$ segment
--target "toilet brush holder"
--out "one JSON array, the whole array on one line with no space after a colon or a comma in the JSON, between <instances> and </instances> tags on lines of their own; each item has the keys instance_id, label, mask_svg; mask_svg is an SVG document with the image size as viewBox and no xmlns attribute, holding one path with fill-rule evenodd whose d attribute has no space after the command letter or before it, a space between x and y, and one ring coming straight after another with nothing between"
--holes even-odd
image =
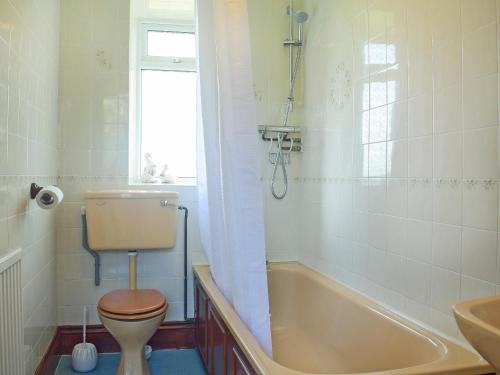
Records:
<instances>
[{"instance_id":1,"label":"toilet brush holder","mask_svg":"<svg viewBox=\"0 0 500 375\"><path fill-rule=\"evenodd\" d=\"M87 309L84 305L83 314L83 342L76 345L75 346L72 352L72 366L75 371L82 373L92 371L97 366L97 362L98 358L97 351L95 345L86 342L86 335L87 313Z\"/></svg>"},{"instance_id":2,"label":"toilet brush holder","mask_svg":"<svg viewBox=\"0 0 500 375\"><path fill-rule=\"evenodd\" d=\"M74 348L72 354L72 366L75 371L83 373L92 371L96 368L97 364L97 352L96 348L93 344L89 343L78 343Z\"/></svg>"}]
</instances>

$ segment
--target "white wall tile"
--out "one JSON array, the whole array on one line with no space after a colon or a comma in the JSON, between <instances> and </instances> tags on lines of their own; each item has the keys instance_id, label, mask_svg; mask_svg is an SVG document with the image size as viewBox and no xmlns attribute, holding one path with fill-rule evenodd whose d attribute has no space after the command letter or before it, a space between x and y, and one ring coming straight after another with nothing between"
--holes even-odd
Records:
<instances>
[{"instance_id":1,"label":"white wall tile","mask_svg":"<svg viewBox=\"0 0 500 375\"><path fill-rule=\"evenodd\" d=\"M473 30L477 28L495 21L496 15L496 7L495 0L464 0L461 2L462 28L465 31Z\"/></svg>"},{"instance_id":2,"label":"white wall tile","mask_svg":"<svg viewBox=\"0 0 500 375\"><path fill-rule=\"evenodd\" d=\"M462 262L462 270L463 274L469 276L485 281L494 283L496 281L497 265L497 232L485 231L465 228L463 229Z\"/></svg>"},{"instance_id":3,"label":"white wall tile","mask_svg":"<svg viewBox=\"0 0 500 375\"><path fill-rule=\"evenodd\" d=\"M428 93L433 89L432 70L432 49L427 50L418 50L413 53L410 49L408 74L409 80L409 98Z\"/></svg>"},{"instance_id":4,"label":"white wall tile","mask_svg":"<svg viewBox=\"0 0 500 375\"><path fill-rule=\"evenodd\" d=\"M442 332L449 337L456 337L458 333L458 329L456 325L455 319L453 317L436 310L431 310L431 313L429 323L437 329Z\"/></svg>"},{"instance_id":5,"label":"white wall tile","mask_svg":"<svg viewBox=\"0 0 500 375\"><path fill-rule=\"evenodd\" d=\"M369 115L369 120L370 124L369 131L369 142L372 143L386 141L387 139L388 108L386 105L370 110Z\"/></svg>"},{"instance_id":6,"label":"white wall tile","mask_svg":"<svg viewBox=\"0 0 500 375\"><path fill-rule=\"evenodd\" d=\"M386 71L382 72L376 73L370 75L370 87L369 91L370 99L370 108L374 108L388 104L387 103L387 84ZM370 56L371 59L371 53Z\"/></svg>"},{"instance_id":7,"label":"white wall tile","mask_svg":"<svg viewBox=\"0 0 500 375\"><path fill-rule=\"evenodd\" d=\"M448 315L452 315L452 310L451 308L454 302L458 300L460 296L460 275L457 273L442 269L437 267L432 267L431 305L432 307Z\"/></svg>"},{"instance_id":8,"label":"white wall tile","mask_svg":"<svg viewBox=\"0 0 500 375\"><path fill-rule=\"evenodd\" d=\"M387 142L380 142L376 143L369 144L369 158L368 162L369 168L369 177L385 177L387 173Z\"/></svg>"},{"instance_id":9,"label":"white wall tile","mask_svg":"<svg viewBox=\"0 0 500 375\"><path fill-rule=\"evenodd\" d=\"M418 260L423 262L430 263L432 259L432 239L433 233L432 222L428 221L408 220L407 256L412 259Z\"/></svg>"},{"instance_id":10,"label":"white wall tile","mask_svg":"<svg viewBox=\"0 0 500 375\"><path fill-rule=\"evenodd\" d=\"M371 214L369 215L368 238L368 242L370 246L379 250L385 250L387 247L387 224L385 215Z\"/></svg>"},{"instance_id":11,"label":"white wall tile","mask_svg":"<svg viewBox=\"0 0 500 375\"><path fill-rule=\"evenodd\" d=\"M461 268L462 231L460 227L441 224L434 224L432 244L432 263L440 267L456 272L460 272Z\"/></svg>"},{"instance_id":12,"label":"white wall tile","mask_svg":"<svg viewBox=\"0 0 500 375\"><path fill-rule=\"evenodd\" d=\"M408 190L408 217L416 219L427 220L432 220L433 211L433 207L432 203L433 199L433 191L432 182L425 180L410 180Z\"/></svg>"},{"instance_id":13,"label":"white wall tile","mask_svg":"<svg viewBox=\"0 0 500 375\"><path fill-rule=\"evenodd\" d=\"M468 79L463 81L463 101L464 127L470 129L498 125L498 74L491 75Z\"/></svg>"},{"instance_id":14,"label":"white wall tile","mask_svg":"<svg viewBox=\"0 0 500 375\"><path fill-rule=\"evenodd\" d=\"M360 179L354 184L353 193L353 206L355 210L360 211L368 211L369 193L369 184L368 179Z\"/></svg>"},{"instance_id":15,"label":"white wall tile","mask_svg":"<svg viewBox=\"0 0 500 375\"><path fill-rule=\"evenodd\" d=\"M434 146L434 175L438 178L462 178L462 145L463 141L461 132L451 133L441 134L435 137Z\"/></svg>"},{"instance_id":16,"label":"white wall tile","mask_svg":"<svg viewBox=\"0 0 500 375\"><path fill-rule=\"evenodd\" d=\"M408 221L406 218L389 216L386 218L387 228L387 251L406 257L408 250L407 246L408 240Z\"/></svg>"},{"instance_id":17,"label":"white wall tile","mask_svg":"<svg viewBox=\"0 0 500 375\"><path fill-rule=\"evenodd\" d=\"M354 107L356 111L370 110L370 83L368 78L364 78L354 83L353 88Z\"/></svg>"},{"instance_id":18,"label":"white wall tile","mask_svg":"<svg viewBox=\"0 0 500 375\"><path fill-rule=\"evenodd\" d=\"M404 178L408 177L408 142L406 139L398 140L387 142L387 176L395 178Z\"/></svg>"},{"instance_id":19,"label":"white wall tile","mask_svg":"<svg viewBox=\"0 0 500 375\"><path fill-rule=\"evenodd\" d=\"M408 184L406 179L387 179L387 193L386 210L387 214L400 217L407 217L408 197Z\"/></svg>"},{"instance_id":20,"label":"white wall tile","mask_svg":"<svg viewBox=\"0 0 500 375\"><path fill-rule=\"evenodd\" d=\"M408 133L408 101L405 99L388 105L388 124L387 139L389 140L402 139L407 137Z\"/></svg>"},{"instance_id":21,"label":"white wall tile","mask_svg":"<svg viewBox=\"0 0 500 375\"><path fill-rule=\"evenodd\" d=\"M414 137L423 136L432 134L433 128L433 98L429 92L412 98L408 101L409 129L409 136Z\"/></svg>"},{"instance_id":22,"label":"white wall tile","mask_svg":"<svg viewBox=\"0 0 500 375\"><path fill-rule=\"evenodd\" d=\"M71 176L89 176L91 172L91 165L90 154L89 150L78 150L72 149L65 152L65 157L62 162L63 163L62 170L64 174Z\"/></svg>"},{"instance_id":23,"label":"white wall tile","mask_svg":"<svg viewBox=\"0 0 500 375\"><path fill-rule=\"evenodd\" d=\"M404 269L406 259L404 257L391 253L387 253L385 257L384 271L385 275L385 279L382 284L389 290L391 291L389 294L385 293L386 299L389 295L391 302L396 304L402 308L404 305L404 299L403 294L405 290L404 285L405 276ZM396 291L399 294L396 297L392 291ZM393 300L397 299L397 301Z\"/></svg>"},{"instance_id":24,"label":"white wall tile","mask_svg":"<svg viewBox=\"0 0 500 375\"><path fill-rule=\"evenodd\" d=\"M8 84L9 78L9 66L8 62L9 58L9 42L1 40L0 41L0 59L5 62L4 63L2 67L1 69L0 67L0 82L1 84L6 86Z\"/></svg>"},{"instance_id":25,"label":"white wall tile","mask_svg":"<svg viewBox=\"0 0 500 375\"><path fill-rule=\"evenodd\" d=\"M408 149L408 166L409 164L408 173L409 177L424 178L431 178L433 175L433 142L432 137L421 137L419 138L413 138L409 140Z\"/></svg>"},{"instance_id":26,"label":"white wall tile","mask_svg":"<svg viewBox=\"0 0 500 375\"><path fill-rule=\"evenodd\" d=\"M390 289L386 289L384 295L384 300L385 304L389 306L396 311L400 311L398 312L404 311L405 305L405 299L404 295L400 294L401 293L391 291Z\"/></svg>"},{"instance_id":27,"label":"white wall tile","mask_svg":"<svg viewBox=\"0 0 500 375\"><path fill-rule=\"evenodd\" d=\"M476 183L466 184L463 190L463 200L462 204L463 210L463 224L467 226L489 230L497 230L498 220L498 184L494 183L490 184L484 181Z\"/></svg>"},{"instance_id":28,"label":"white wall tile","mask_svg":"<svg viewBox=\"0 0 500 375\"><path fill-rule=\"evenodd\" d=\"M495 294L495 284L490 283L477 279L472 278L467 276L462 276L461 281L461 288L460 299L466 300L469 299L480 298L490 296Z\"/></svg>"},{"instance_id":29,"label":"white wall tile","mask_svg":"<svg viewBox=\"0 0 500 375\"><path fill-rule=\"evenodd\" d=\"M452 181L435 182L433 189L433 218L436 222L457 225L462 225L462 186L458 180L454 182Z\"/></svg>"},{"instance_id":30,"label":"white wall tile","mask_svg":"<svg viewBox=\"0 0 500 375\"><path fill-rule=\"evenodd\" d=\"M356 112L354 116L354 144L365 144L369 143L370 113L369 111L363 111L361 112Z\"/></svg>"},{"instance_id":31,"label":"white wall tile","mask_svg":"<svg viewBox=\"0 0 500 375\"><path fill-rule=\"evenodd\" d=\"M428 324L430 323L431 310L432 310L429 306L413 300L408 297L405 301L405 311L408 315L421 322Z\"/></svg>"},{"instance_id":32,"label":"white wall tile","mask_svg":"<svg viewBox=\"0 0 500 375\"><path fill-rule=\"evenodd\" d=\"M387 25L387 18L385 13L381 7L381 3L375 3L375 5L368 9L369 38L374 38L385 32Z\"/></svg>"},{"instance_id":33,"label":"white wall tile","mask_svg":"<svg viewBox=\"0 0 500 375\"><path fill-rule=\"evenodd\" d=\"M498 176L498 127L490 127L488 128L469 131L464 132L464 148L463 153L464 157L463 166L463 178L473 178L496 179Z\"/></svg>"},{"instance_id":34,"label":"white wall tile","mask_svg":"<svg viewBox=\"0 0 500 375\"><path fill-rule=\"evenodd\" d=\"M408 260L405 268L406 282L406 287L405 294L414 301L424 304L428 304L430 298L431 282L432 278L431 273L431 266L428 264L412 260Z\"/></svg>"},{"instance_id":35,"label":"white wall tile","mask_svg":"<svg viewBox=\"0 0 500 375\"><path fill-rule=\"evenodd\" d=\"M433 49L433 82L435 90L444 88L457 83L460 82L462 69L461 57L462 55L461 41L457 38L439 46Z\"/></svg>"},{"instance_id":36,"label":"white wall tile","mask_svg":"<svg viewBox=\"0 0 500 375\"><path fill-rule=\"evenodd\" d=\"M461 84L455 84L434 92L434 122L435 132L440 133L454 131L462 131L462 103Z\"/></svg>"},{"instance_id":37,"label":"white wall tile","mask_svg":"<svg viewBox=\"0 0 500 375\"><path fill-rule=\"evenodd\" d=\"M465 79L497 73L498 65L497 40L497 36L496 21L489 24L464 34L463 45L464 73L464 77Z\"/></svg>"},{"instance_id":38,"label":"white wall tile","mask_svg":"<svg viewBox=\"0 0 500 375\"><path fill-rule=\"evenodd\" d=\"M407 2L408 42L408 46L410 53L414 53L416 51L429 50L432 46L432 18L430 17L431 13L428 2L421 3Z\"/></svg>"},{"instance_id":39,"label":"white wall tile","mask_svg":"<svg viewBox=\"0 0 500 375\"><path fill-rule=\"evenodd\" d=\"M387 83L387 93L388 103L392 103L401 101L405 101L408 95L408 74L406 65L401 63L399 64L393 65L387 69L386 73L388 82ZM406 54L403 48L398 49L398 46L394 46L391 51L395 48L394 54L396 60L401 57L397 54L402 51L404 52L401 54ZM402 60L405 62L407 60Z\"/></svg>"},{"instance_id":40,"label":"white wall tile","mask_svg":"<svg viewBox=\"0 0 500 375\"><path fill-rule=\"evenodd\" d=\"M368 199L368 210L373 213L381 214L386 212L387 192L387 180L379 178L373 178L369 180Z\"/></svg>"},{"instance_id":41,"label":"white wall tile","mask_svg":"<svg viewBox=\"0 0 500 375\"><path fill-rule=\"evenodd\" d=\"M384 282L385 278L385 255L386 255L385 251L373 247L369 247L368 257L367 276L370 280L374 282L380 286ZM382 289L376 288L378 293Z\"/></svg>"}]
</instances>

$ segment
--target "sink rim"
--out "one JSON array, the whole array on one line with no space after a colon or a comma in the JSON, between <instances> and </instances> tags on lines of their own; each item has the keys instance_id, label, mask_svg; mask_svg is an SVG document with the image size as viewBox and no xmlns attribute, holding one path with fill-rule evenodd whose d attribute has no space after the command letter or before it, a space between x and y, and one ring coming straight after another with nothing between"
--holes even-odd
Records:
<instances>
[{"instance_id":1,"label":"sink rim","mask_svg":"<svg viewBox=\"0 0 500 375\"><path fill-rule=\"evenodd\" d=\"M500 307L500 295L496 295L492 296L480 298L461 301L453 305L453 311L455 316L458 322L459 318L460 318L469 322L475 326L483 330L486 330L496 335L500 338L500 327L497 327L480 318L472 311L474 307L484 305L493 302L498 302Z\"/></svg>"}]
</instances>

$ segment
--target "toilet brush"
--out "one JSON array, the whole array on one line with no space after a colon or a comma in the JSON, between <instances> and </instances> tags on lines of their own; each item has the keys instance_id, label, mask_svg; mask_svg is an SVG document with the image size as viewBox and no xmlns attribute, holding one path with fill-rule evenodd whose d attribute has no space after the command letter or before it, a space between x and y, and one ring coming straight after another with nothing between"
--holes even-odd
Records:
<instances>
[{"instance_id":1,"label":"toilet brush","mask_svg":"<svg viewBox=\"0 0 500 375\"><path fill-rule=\"evenodd\" d=\"M86 343L86 336L87 314L87 306L84 306L83 311L83 342L76 345L75 346L72 352L72 366L75 371L80 372L87 372L91 371L96 368L97 362L97 351L95 345L90 343Z\"/></svg>"}]
</instances>

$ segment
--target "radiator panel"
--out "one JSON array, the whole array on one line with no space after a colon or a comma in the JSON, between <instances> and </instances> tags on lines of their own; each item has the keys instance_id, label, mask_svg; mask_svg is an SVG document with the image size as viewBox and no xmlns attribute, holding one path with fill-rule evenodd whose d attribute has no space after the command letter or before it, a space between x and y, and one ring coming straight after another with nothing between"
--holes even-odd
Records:
<instances>
[{"instance_id":1,"label":"radiator panel","mask_svg":"<svg viewBox=\"0 0 500 375\"><path fill-rule=\"evenodd\" d=\"M21 265L21 250L19 249L0 259L0 375L20 375L24 374L23 345L22 296Z\"/></svg>"}]
</instances>

